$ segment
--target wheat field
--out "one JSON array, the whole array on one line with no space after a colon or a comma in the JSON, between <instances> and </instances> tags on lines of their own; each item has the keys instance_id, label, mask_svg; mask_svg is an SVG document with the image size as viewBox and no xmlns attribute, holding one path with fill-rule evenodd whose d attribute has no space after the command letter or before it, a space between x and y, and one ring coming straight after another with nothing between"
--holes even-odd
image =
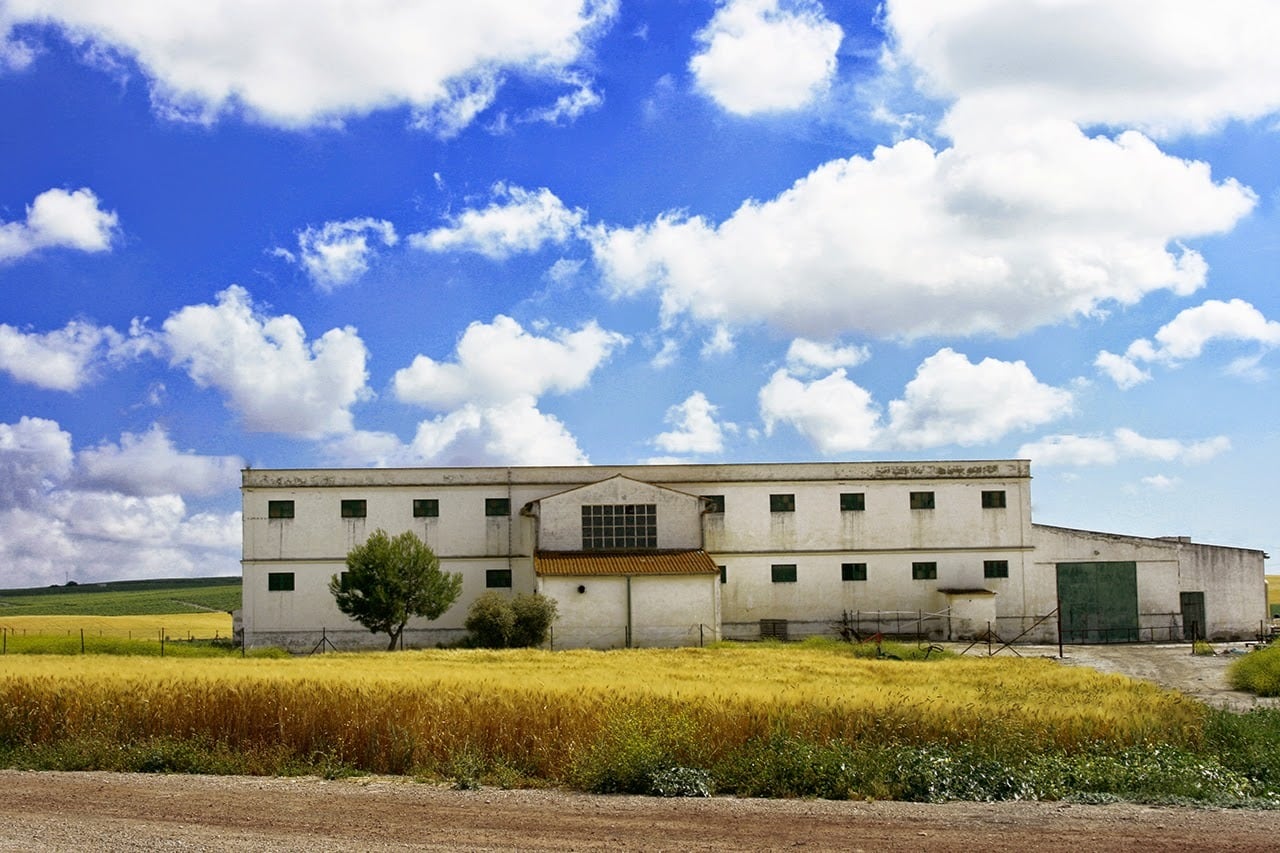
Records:
<instances>
[{"instance_id":1,"label":"wheat field","mask_svg":"<svg viewBox=\"0 0 1280 853\"><path fill-rule=\"evenodd\" d=\"M88 637L122 638L159 640L162 631L167 639L202 639L229 638L232 634L232 616L224 612L193 612L166 614L105 616L101 615L44 615L28 616L0 614L0 629L13 637L55 637L62 636L79 637L81 630Z\"/></svg>"},{"instance_id":2,"label":"wheat field","mask_svg":"<svg viewBox=\"0 0 1280 853\"><path fill-rule=\"evenodd\" d=\"M1202 729L1204 706L1151 685L1044 660L959 658L920 662L855 659L844 649L757 645L705 649L547 652L458 650L324 655L287 659L6 656L0 659L0 740L34 745L72 739L132 744L154 738L189 739L230 749L331 757L336 762L374 772L405 773L444 766L465 752L536 778L564 779L578 754L623 719L676 741L690 763L705 765L749 742L781 733L814 742L1003 745L1025 743L1029 749L1078 749L1151 743L1192 744Z\"/></svg>"}]
</instances>

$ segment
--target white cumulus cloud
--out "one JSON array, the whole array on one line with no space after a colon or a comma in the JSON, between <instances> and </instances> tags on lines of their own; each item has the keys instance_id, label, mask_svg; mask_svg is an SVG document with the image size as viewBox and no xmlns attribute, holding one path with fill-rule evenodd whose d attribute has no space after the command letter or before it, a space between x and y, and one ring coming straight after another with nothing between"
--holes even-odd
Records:
<instances>
[{"instance_id":1,"label":"white cumulus cloud","mask_svg":"<svg viewBox=\"0 0 1280 853\"><path fill-rule=\"evenodd\" d=\"M531 334L512 318L498 314L491 323L474 322L462 333L452 361L439 361L419 354L409 366L396 372L392 384L396 399L441 412L436 417L421 422L412 441L404 443L389 433L356 433L331 443L329 454L348 463L465 465L486 464L585 464L588 458L563 422L539 408L539 398L547 393L566 394L586 387L592 375L614 352L628 344L626 336L600 328L593 320L575 331L556 327L543 334Z\"/></svg>"},{"instance_id":2,"label":"white cumulus cloud","mask_svg":"<svg viewBox=\"0 0 1280 853\"><path fill-rule=\"evenodd\" d=\"M820 4L811 0L724 0L707 26L696 34L700 49L688 63L698 88L728 112L744 115L800 109L827 90L837 70L837 52L844 35L839 25L827 19Z\"/></svg>"},{"instance_id":3,"label":"white cumulus cloud","mask_svg":"<svg viewBox=\"0 0 1280 853\"><path fill-rule=\"evenodd\" d=\"M1101 310L1108 304L1132 304L1156 290L1187 294L1204 285L1207 265L1182 239L1227 231L1255 206L1255 194L1231 179L1215 183L1206 164L1168 156L1137 132L1090 138L1069 122L1046 122L1010 133L997 143L964 144L938 151L918 139L878 148L870 159L857 156L825 163L772 200L746 202L723 223L670 212L637 227L590 227L593 255L613 295L621 297L657 291L666 323L684 314L706 323L767 324L793 334L826 338L849 332L908 338L931 334L1012 334Z\"/></svg>"},{"instance_id":4,"label":"white cumulus cloud","mask_svg":"<svg viewBox=\"0 0 1280 853\"><path fill-rule=\"evenodd\" d=\"M0 43L18 45L12 29L25 24L52 24L74 42L136 60L149 81L156 110L169 117L209 123L237 106L261 122L290 129L328 123L382 109L407 106L422 114L419 123L447 134L461 129L492 102L504 71L556 84L570 77L592 42L616 16L617 0L528 0L517 5L501 0L476 0L463 4L424 3L413 0L381 0L373 5L331 0L299 4L290 0L210 0L196 4L174 3L87 4L70 0L10 0L0 7ZM22 57L13 46L5 53Z\"/></svg>"},{"instance_id":5,"label":"white cumulus cloud","mask_svg":"<svg viewBox=\"0 0 1280 853\"><path fill-rule=\"evenodd\" d=\"M1070 392L1040 383L1023 362L1004 362L990 357L976 364L946 347L923 361L906 387L902 397L887 404L887 417L868 391L849 378L844 367L812 381L794 375L786 368L776 371L759 393L760 410L767 434L783 423L791 425L824 455L860 450L925 449L953 444L976 445L1055 420L1072 411L1073 398Z\"/></svg>"},{"instance_id":6,"label":"white cumulus cloud","mask_svg":"<svg viewBox=\"0 0 1280 853\"><path fill-rule=\"evenodd\" d=\"M77 391L94 379L104 365L122 363L154 349L154 336L137 321L133 324L127 337L109 326L101 327L85 321L73 320L63 328L44 333L28 332L0 323L0 370L9 374L14 380L47 389L63 391Z\"/></svg>"},{"instance_id":7,"label":"white cumulus cloud","mask_svg":"<svg viewBox=\"0 0 1280 853\"><path fill-rule=\"evenodd\" d=\"M795 338L789 347L786 356L787 367L793 374L814 369L821 370L832 370L843 367L855 367L869 359L870 353L866 347L817 342L802 338Z\"/></svg>"},{"instance_id":8,"label":"white cumulus cloud","mask_svg":"<svg viewBox=\"0 0 1280 853\"><path fill-rule=\"evenodd\" d=\"M681 403L668 408L664 420L675 429L655 436L653 443L660 449L672 454L709 454L722 452L724 444L724 433L727 428L732 429L732 425L723 425L715 418L718 407L710 403L703 392L697 390Z\"/></svg>"},{"instance_id":9,"label":"white cumulus cloud","mask_svg":"<svg viewBox=\"0 0 1280 853\"><path fill-rule=\"evenodd\" d=\"M1154 363L1172 365L1200 357L1205 347L1218 340L1257 345L1264 353L1280 345L1280 322L1270 321L1253 305L1241 299L1227 301L1209 300L1200 305L1184 310L1155 333L1153 341L1141 337L1130 344L1122 356L1102 350L1094 364L1121 388L1130 388L1151 378L1151 374L1139 365ZM1238 370L1240 361L1232 364L1232 370Z\"/></svg>"},{"instance_id":10,"label":"white cumulus cloud","mask_svg":"<svg viewBox=\"0 0 1280 853\"><path fill-rule=\"evenodd\" d=\"M82 582L135 578L238 573L241 523L239 511L190 513L179 491L189 486L206 495L218 490L234 494L234 478L229 483L225 475L203 476L189 467L170 465L168 472L179 478L168 491L141 486L160 482L141 471L133 476L119 469L110 478L130 487L133 493L113 490L103 478L86 490L84 482L95 477L80 467L85 460L100 466L106 459L100 451L110 447L140 464L165 461L154 431L143 437L123 436L119 445L104 445L94 451L72 452L72 436L52 420L24 417L15 424L0 424L0 587L42 586L71 578ZM178 453L187 460L219 459Z\"/></svg>"},{"instance_id":11,"label":"white cumulus cloud","mask_svg":"<svg viewBox=\"0 0 1280 853\"><path fill-rule=\"evenodd\" d=\"M1040 383L1023 361L1005 362L989 357L974 365L963 355L944 348L922 362L915 376L907 385L902 399L889 403L890 432L894 446L906 448L929 448L953 443L963 445L978 444L1058 419L1072 411L1073 398L1070 392Z\"/></svg>"},{"instance_id":12,"label":"white cumulus cloud","mask_svg":"<svg viewBox=\"0 0 1280 853\"><path fill-rule=\"evenodd\" d=\"M0 424L0 507L29 506L37 503L46 492L69 475L74 461L71 444L73 438L54 421L41 418L24 416L15 424Z\"/></svg>"},{"instance_id":13,"label":"white cumulus cloud","mask_svg":"<svg viewBox=\"0 0 1280 853\"><path fill-rule=\"evenodd\" d=\"M1210 5L1198 0L985 0L890 0L884 6L895 62L911 66L921 75L923 88L935 96L957 100L949 120L955 124L998 126L1052 115L1077 122L1143 129L1155 135L1209 130L1231 119L1253 120L1280 110L1280 54L1273 47L1280 42L1280 6L1269 0L1242 0Z\"/></svg>"},{"instance_id":14,"label":"white cumulus cloud","mask_svg":"<svg viewBox=\"0 0 1280 853\"><path fill-rule=\"evenodd\" d=\"M766 434L770 435L779 424L789 424L820 452L827 455L877 447L882 429L880 422L881 412L869 392L848 378L844 368L837 369L825 377L810 381L795 377L784 368L776 371L759 393L759 406Z\"/></svg>"},{"instance_id":15,"label":"white cumulus cloud","mask_svg":"<svg viewBox=\"0 0 1280 853\"><path fill-rule=\"evenodd\" d=\"M1111 435L1080 436L1068 434L1047 436L1019 447L1018 456L1031 459L1035 464L1043 466L1072 466L1111 465L1126 459L1138 459L1193 464L1205 462L1229 450L1231 446L1229 439L1221 436L1190 442L1173 439L1156 439L1145 437L1131 429L1119 428Z\"/></svg>"},{"instance_id":16,"label":"white cumulus cloud","mask_svg":"<svg viewBox=\"0 0 1280 853\"><path fill-rule=\"evenodd\" d=\"M535 399L525 394L513 399L489 406L467 405L437 419L421 422L412 443L413 449L423 460L432 464L469 464L584 465L589 461L576 439L559 419L540 410Z\"/></svg>"},{"instance_id":17,"label":"white cumulus cloud","mask_svg":"<svg viewBox=\"0 0 1280 853\"><path fill-rule=\"evenodd\" d=\"M495 260L501 260L517 253L538 251L545 243L563 244L572 237L576 236L585 216L583 210L567 208L559 198L546 188L534 191L499 183L493 187L494 202L482 209L469 209L458 215L449 217L450 224L427 232L410 235L409 244L416 248L433 252L456 251L471 251Z\"/></svg>"},{"instance_id":18,"label":"white cumulus cloud","mask_svg":"<svg viewBox=\"0 0 1280 853\"><path fill-rule=\"evenodd\" d=\"M441 410L457 407L465 403L489 404L509 401L522 396L538 397L547 392L566 393L585 387L592 373L614 352L629 341L624 335L602 329L593 320L576 331L555 328L548 336L531 334L510 317L498 314L491 323L471 323L458 341L454 362L441 362L419 354L409 367L398 370L392 381L397 399Z\"/></svg>"},{"instance_id":19,"label":"white cumulus cloud","mask_svg":"<svg viewBox=\"0 0 1280 853\"><path fill-rule=\"evenodd\" d=\"M87 252L101 252L109 250L118 227L118 215L113 211L103 210L96 195L88 187L70 191L56 188L40 193L26 209L25 220L0 223L0 262L17 259L46 248L67 248Z\"/></svg>"},{"instance_id":20,"label":"white cumulus cloud","mask_svg":"<svg viewBox=\"0 0 1280 853\"><path fill-rule=\"evenodd\" d=\"M536 399L528 395L519 395L511 399L486 405L468 403L420 423L413 438L406 443L393 433L358 430L331 440L324 449L329 457L342 465L407 466L429 465L448 466L499 465L582 465L590 462L576 439L559 419L540 410Z\"/></svg>"},{"instance_id":21,"label":"white cumulus cloud","mask_svg":"<svg viewBox=\"0 0 1280 853\"><path fill-rule=\"evenodd\" d=\"M315 437L352 430L352 405L370 394L366 386L366 348L354 328L332 329L310 342L300 322L293 315L266 316L256 310L247 291L235 284L217 295L218 304L187 306L171 315L163 325L163 337L173 365L183 367L198 386L215 388L226 395L229 406L239 413L247 429Z\"/></svg>"},{"instance_id":22,"label":"white cumulus cloud","mask_svg":"<svg viewBox=\"0 0 1280 853\"><path fill-rule=\"evenodd\" d=\"M327 223L318 227L310 226L297 233L298 248L297 253L281 248L275 249L275 254L301 266L319 289L329 291L354 282L368 270L370 258L377 252L376 243L388 247L396 245L398 239L394 226L388 221L365 217Z\"/></svg>"},{"instance_id":23,"label":"white cumulus cloud","mask_svg":"<svg viewBox=\"0 0 1280 853\"><path fill-rule=\"evenodd\" d=\"M82 450L77 454L78 482L91 489L118 492L128 496L149 497L177 494L182 495L207 496L228 491L237 487L244 461L236 456L209 456L177 449L162 426L155 425L141 435L123 432L118 443L104 442L98 446Z\"/></svg>"}]
</instances>

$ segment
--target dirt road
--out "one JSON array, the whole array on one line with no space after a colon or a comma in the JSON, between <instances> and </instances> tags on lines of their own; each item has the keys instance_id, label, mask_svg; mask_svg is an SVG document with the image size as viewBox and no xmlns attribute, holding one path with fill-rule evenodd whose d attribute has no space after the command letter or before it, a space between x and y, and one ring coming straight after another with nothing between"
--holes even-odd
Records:
<instances>
[{"instance_id":1,"label":"dirt road","mask_svg":"<svg viewBox=\"0 0 1280 853\"><path fill-rule=\"evenodd\" d=\"M1216 644L1217 655L1191 655L1189 644L1085 645L1064 647L1064 664L1088 666L1103 672L1121 674L1155 683L1184 693L1215 707L1222 707L1237 711L1246 711L1256 707L1280 707L1280 698L1260 698L1248 693L1231 689L1227 675L1228 667L1248 648L1244 643ZM1016 651L1025 656L1057 657L1057 646L1017 646ZM980 646L969 653L981 652Z\"/></svg>"},{"instance_id":2,"label":"dirt road","mask_svg":"<svg viewBox=\"0 0 1280 853\"><path fill-rule=\"evenodd\" d=\"M895 850L1034 851L1275 850L1280 836L1280 813L1043 803L951 804L868 803L713 799L666 800L636 797L600 797L553 791L457 791L396 779L323 780L87 773L31 773L0 771L0 850L41 852L66 850L125 851L184 850L261 851L550 850Z\"/></svg>"}]
</instances>

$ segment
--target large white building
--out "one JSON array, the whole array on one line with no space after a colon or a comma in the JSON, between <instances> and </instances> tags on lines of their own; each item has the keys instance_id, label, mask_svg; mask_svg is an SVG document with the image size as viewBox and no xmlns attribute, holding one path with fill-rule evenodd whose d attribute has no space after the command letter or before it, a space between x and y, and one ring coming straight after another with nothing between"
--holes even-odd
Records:
<instances>
[{"instance_id":1,"label":"large white building","mask_svg":"<svg viewBox=\"0 0 1280 853\"><path fill-rule=\"evenodd\" d=\"M346 554L376 529L416 532L437 553L443 569L463 574L462 598L436 622L411 621L402 642L409 647L458 640L469 604L484 591L539 592L556 600L560 612L551 642L556 648L694 645L715 640L853 632L958 640L991 635L1011 642L1082 642L1253 637L1267 618L1262 551L1196 544L1182 537L1151 539L1032 524L1027 460L944 462L283 470L243 471L243 628L247 644L311 648L324 638L342 648L382 643L338 611L327 586L343 568Z\"/></svg>"}]
</instances>

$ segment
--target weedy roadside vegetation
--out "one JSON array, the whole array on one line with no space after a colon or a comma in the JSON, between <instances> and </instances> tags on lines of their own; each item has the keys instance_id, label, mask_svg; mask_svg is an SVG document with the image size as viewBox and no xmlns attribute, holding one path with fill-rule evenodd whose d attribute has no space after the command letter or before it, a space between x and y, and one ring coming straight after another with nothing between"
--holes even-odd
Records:
<instances>
[{"instance_id":1,"label":"weedy roadside vegetation","mask_svg":"<svg viewBox=\"0 0 1280 853\"><path fill-rule=\"evenodd\" d=\"M324 655L289 659L201 659L8 656L0 660L0 765L28 768L342 776L357 773L397 774L451 782L458 787L566 785L589 791L689 796L710 794L926 800L1016 798L1166 801L1256 805L1280 804L1280 717L1269 711L1234 717L1153 685L1042 660L955 657L931 652L927 660L909 660L915 647L881 646L879 659L859 658L867 650L831 643L723 645L705 649L546 652L531 650L462 650Z\"/></svg>"}]
</instances>

